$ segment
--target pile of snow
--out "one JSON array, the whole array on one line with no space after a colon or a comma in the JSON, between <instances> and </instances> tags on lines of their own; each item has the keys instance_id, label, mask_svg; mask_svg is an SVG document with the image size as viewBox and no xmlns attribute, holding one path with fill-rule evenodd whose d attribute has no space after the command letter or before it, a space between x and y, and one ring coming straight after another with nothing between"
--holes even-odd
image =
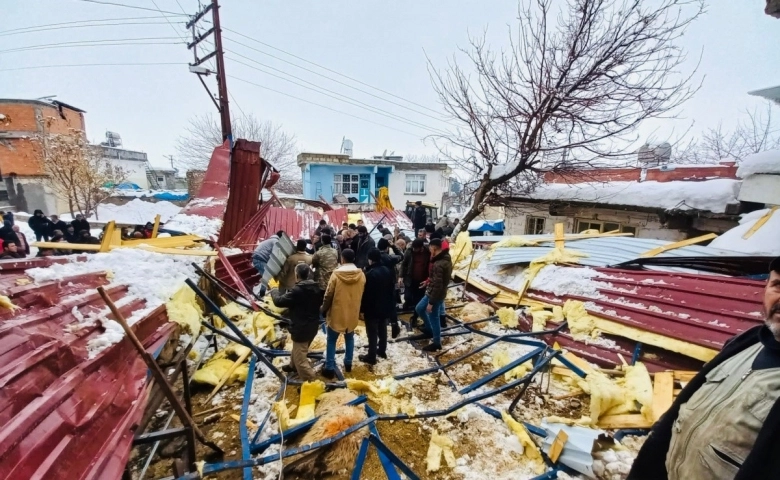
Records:
<instances>
[{"instance_id":1,"label":"pile of snow","mask_svg":"<svg viewBox=\"0 0 780 480\"><path fill-rule=\"evenodd\" d=\"M99 205L96 212L91 215L88 220L93 221L108 222L112 220L118 223L127 224L135 224L142 225L148 222L154 222L155 217L158 213L161 217L161 222L166 222L181 211L181 207L167 201L161 201L154 203L145 201L138 199L134 199L125 205L103 204ZM62 220L68 222L72 220L71 214L64 214L60 216Z\"/></svg>"},{"instance_id":2,"label":"pile of snow","mask_svg":"<svg viewBox=\"0 0 780 480\"><path fill-rule=\"evenodd\" d=\"M164 224L165 229L182 232L190 234L194 234L208 239L217 237L222 225L222 220L218 218L210 218L198 215L186 214L177 214Z\"/></svg>"},{"instance_id":3,"label":"pile of snow","mask_svg":"<svg viewBox=\"0 0 780 480\"><path fill-rule=\"evenodd\" d=\"M766 223L757 230L747 239L742 238L759 220L771 211L770 209L763 209L746 214L741 217L739 225L727 231L711 242L708 247L725 249L752 255L767 256L775 256L780 255L780 218L780 212L776 211L770 216Z\"/></svg>"},{"instance_id":4,"label":"pile of snow","mask_svg":"<svg viewBox=\"0 0 780 480\"><path fill-rule=\"evenodd\" d=\"M597 298L603 296L599 293L599 289L606 288L611 289L613 285L595 279L602 276L599 272L591 268L583 267L566 267L554 265L548 265L541 269L532 282L530 286L533 289L546 292L551 293L559 297L568 295Z\"/></svg>"},{"instance_id":5,"label":"pile of snow","mask_svg":"<svg viewBox=\"0 0 780 480\"><path fill-rule=\"evenodd\" d=\"M727 204L736 203L740 182L732 179L716 179L696 182L692 181L649 182L590 182L574 184L565 184L549 183L541 185L528 197L540 200L561 200L619 205L627 205L667 209L709 211L715 213L725 213Z\"/></svg>"},{"instance_id":6,"label":"pile of snow","mask_svg":"<svg viewBox=\"0 0 780 480\"><path fill-rule=\"evenodd\" d=\"M743 179L756 174L780 174L780 150L770 150L750 155L744 158L741 162L737 171L737 176Z\"/></svg>"},{"instance_id":7,"label":"pile of snow","mask_svg":"<svg viewBox=\"0 0 780 480\"><path fill-rule=\"evenodd\" d=\"M25 272L37 283L62 280L67 277L96 272L110 272L111 284L123 284L128 286L128 294L122 301L128 301L134 298L143 298L146 302L146 308L134 312L127 322L132 324L141 319L152 310L167 301L183 285L186 277L197 281L198 276L191 265L192 257L160 254L143 250L130 248L112 250L111 252L88 255L86 261L52 265L44 268L32 268ZM112 321L102 321L106 331L88 343L89 358L95 357L100 351L122 340L123 334L120 326ZM104 318L109 309L104 309L98 317ZM99 318L93 318L92 323Z\"/></svg>"}]
</instances>

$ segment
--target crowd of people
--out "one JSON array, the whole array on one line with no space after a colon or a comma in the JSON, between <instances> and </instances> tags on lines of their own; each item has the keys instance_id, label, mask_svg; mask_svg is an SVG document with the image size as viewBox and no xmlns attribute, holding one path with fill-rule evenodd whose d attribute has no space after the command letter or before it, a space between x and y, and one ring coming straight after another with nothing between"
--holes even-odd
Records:
<instances>
[{"instance_id":1,"label":"crowd of people","mask_svg":"<svg viewBox=\"0 0 780 480\"><path fill-rule=\"evenodd\" d=\"M445 228L457 226L457 221L437 226L427 222L418 232L417 238L411 239L397 228L391 231L380 223L375 228L382 236L376 242L361 219L355 224L344 223L338 231L322 220L309 239L298 239L295 244L295 252L287 258L276 276L278 287L269 292L275 305L288 309L291 322L289 329L293 345L290 364L283 367L284 371L297 374L302 380L313 380L316 375L307 357L309 347L323 319L327 341L325 365L321 373L327 379L335 378L336 372L336 345L340 335L344 336L344 371L351 372L354 352L354 333L361 317L365 324L368 341L368 351L357 358L368 365L376 364L378 358L387 358L388 326L393 339L401 334L397 307L414 311L409 326L420 329L423 338L430 338L430 343L422 349L431 353L441 349L441 327L446 325L444 303L453 269ZM275 246L286 232L280 231L257 244L252 256L252 263L262 277L265 272ZM263 286L259 295L265 295Z\"/></svg>"},{"instance_id":2,"label":"crowd of people","mask_svg":"<svg viewBox=\"0 0 780 480\"><path fill-rule=\"evenodd\" d=\"M76 214L74 220L65 222L56 215L46 216L41 209L37 209L27 222L35 237L35 241L40 242L99 245L103 236L96 237L91 234L89 221L81 214ZM27 258L31 253L29 240L16 223L13 212L0 212L3 224L0 228L0 259ZM148 221L145 225L138 225L133 228L127 227L121 229L122 240L143 239L152 238L154 224ZM83 253L95 253L71 248L39 248L36 256L42 257Z\"/></svg>"}]
</instances>

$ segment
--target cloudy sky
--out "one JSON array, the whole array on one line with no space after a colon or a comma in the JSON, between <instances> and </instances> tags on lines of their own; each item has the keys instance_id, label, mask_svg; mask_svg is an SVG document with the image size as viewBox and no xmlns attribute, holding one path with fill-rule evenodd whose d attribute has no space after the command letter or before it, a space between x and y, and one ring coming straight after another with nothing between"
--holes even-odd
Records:
<instances>
[{"instance_id":1,"label":"cloudy sky","mask_svg":"<svg viewBox=\"0 0 780 480\"><path fill-rule=\"evenodd\" d=\"M221 16L227 52L226 68L233 115L250 114L277 122L297 137L300 150L337 153L344 136L354 141L356 157L394 151L397 155L435 153L433 145L422 140L434 129L444 126L428 74L426 56L439 66L473 35L485 30L492 45L505 46L507 27L514 24L517 2L500 0L376 1L222 0ZM176 141L192 116L216 111L204 90L185 64L193 59L183 42L185 15L199 10L197 0L101 0L115 5L82 0L0 0L3 21L0 30L0 98L37 98L51 95L85 110L89 138L100 141L107 129L121 134L126 147L147 152L153 164L166 164L165 156L175 154ZM684 106L681 120L648 124L640 132L642 136L669 137L691 129L691 135L722 123L726 128L736 123L744 110L762 104L746 92L780 84L780 21L763 14L764 0L724 1L709 2L708 12L691 27L683 40L693 69L700 56L703 86L695 98ZM87 20L104 20L103 25L73 23ZM59 24L30 30L20 28ZM54 65L80 65L67 67L45 68Z\"/></svg>"}]
</instances>

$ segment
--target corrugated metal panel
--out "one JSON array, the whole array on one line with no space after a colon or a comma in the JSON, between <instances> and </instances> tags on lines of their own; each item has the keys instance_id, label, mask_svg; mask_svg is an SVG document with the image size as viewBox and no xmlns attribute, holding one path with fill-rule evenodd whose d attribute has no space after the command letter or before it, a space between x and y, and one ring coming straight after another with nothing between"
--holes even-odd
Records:
<instances>
[{"instance_id":1,"label":"corrugated metal panel","mask_svg":"<svg viewBox=\"0 0 780 480\"><path fill-rule=\"evenodd\" d=\"M215 148L213 152L204 176L203 182L197 194L183 209L180 213L191 215L197 215L209 218L223 218L228 197L228 183L230 172L230 150L229 141L225 141L222 145Z\"/></svg>"},{"instance_id":2,"label":"corrugated metal panel","mask_svg":"<svg viewBox=\"0 0 780 480\"><path fill-rule=\"evenodd\" d=\"M281 230L285 231L291 238L293 242L300 238L309 239L314 232L323 218L331 225L338 229L347 218L347 209L339 208L321 214L315 211L298 210L276 207L266 203L261 208L244 226L234 237L229 246L249 250L254 249L258 242Z\"/></svg>"},{"instance_id":3,"label":"corrugated metal panel","mask_svg":"<svg viewBox=\"0 0 780 480\"><path fill-rule=\"evenodd\" d=\"M230 177L229 184L229 193L222 226L219 237L221 242L226 243L230 242L233 238L252 217L257 212L259 205L258 201L260 193L262 179L267 166L260 156L260 142L254 142L242 139L238 139L235 143L231 157L229 173Z\"/></svg>"},{"instance_id":4,"label":"corrugated metal panel","mask_svg":"<svg viewBox=\"0 0 780 480\"><path fill-rule=\"evenodd\" d=\"M0 479L43 478L56 480L77 478L87 480L121 477L130 452L135 426L143 413L148 369L128 339L111 346L92 359L88 358L86 344L104 330L100 325L84 326L72 332L65 327L82 321L71 313L76 309L83 315L102 309L104 305L97 292L69 300L63 297L76 291L80 292L108 283L105 274L90 274L42 285L25 285L8 292L13 301L24 308L0 323L0 467ZM175 325L167 323L164 305L133 325L134 332L149 350L154 350L163 344ZM119 307L122 313L129 316L133 311L144 308L145 301L138 299ZM116 301L126 295L127 287L119 285L106 289ZM18 269L13 275L22 275Z\"/></svg>"},{"instance_id":5,"label":"corrugated metal panel","mask_svg":"<svg viewBox=\"0 0 780 480\"><path fill-rule=\"evenodd\" d=\"M589 255L579 261L580 265L599 267L618 264L638 258L644 253L655 248L674 243L660 240L625 237L602 237L568 241L565 248ZM542 246L534 247L512 247L496 249L488 263L492 265L500 265L528 263L550 252L553 248L552 242L545 242ZM742 253L694 245L670 250L659 255L665 257L725 256L742 256Z\"/></svg>"},{"instance_id":6,"label":"corrugated metal panel","mask_svg":"<svg viewBox=\"0 0 780 480\"><path fill-rule=\"evenodd\" d=\"M762 322L762 306L764 282L720 276L686 274L663 272L639 272L614 269L597 269L607 276L596 278L600 282L606 282L607 286L598 289L599 298L582 297L571 295L557 297L552 294L531 289L528 297L560 304L567 299L590 302L588 310L592 313L619 323L713 349L720 349L727 340Z\"/></svg>"},{"instance_id":7,"label":"corrugated metal panel","mask_svg":"<svg viewBox=\"0 0 780 480\"><path fill-rule=\"evenodd\" d=\"M395 226L402 230L413 230L413 224L404 211L396 210L390 210L386 209L381 212L362 212L363 221L368 229L371 230L375 225L381 221L383 225L387 227L392 231Z\"/></svg>"}]
</instances>

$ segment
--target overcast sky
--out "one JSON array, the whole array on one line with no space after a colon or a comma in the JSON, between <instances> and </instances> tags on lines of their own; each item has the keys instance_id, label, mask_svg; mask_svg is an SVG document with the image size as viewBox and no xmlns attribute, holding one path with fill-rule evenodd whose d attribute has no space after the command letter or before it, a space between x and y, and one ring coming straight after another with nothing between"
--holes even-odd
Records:
<instances>
[{"instance_id":1,"label":"overcast sky","mask_svg":"<svg viewBox=\"0 0 780 480\"><path fill-rule=\"evenodd\" d=\"M435 118L440 110L428 76L426 54L438 66L468 41L468 34L486 30L493 46L506 45L507 26L515 24L516 1L410 1L318 1L222 0L222 25L268 45L263 45L230 32L224 32L227 55L226 68L233 115L250 114L279 123L297 136L300 150L337 153L344 136L354 141L355 156L371 156L386 151L404 155L434 153L436 149L422 138L443 123ZM216 111L204 89L185 64L193 59L178 35L185 35L183 16L168 15L173 27L156 10L193 13L199 8L195 0L104 0L153 10L132 9L77 0L0 0L0 98L36 98L50 95L87 111L86 121L89 138L99 142L107 129L121 134L126 148L146 151L153 164L165 165L190 117ZM763 14L764 0L720 1L709 2L708 12L693 25L684 38L692 68L702 53L700 73L704 75L703 89L683 109L681 121L655 122L642 128L642 136L666 137L684 131L693 122L692 134L722 122L727 128L736 122L744 110L762 104L746 92L780 84L780 21ZM240 64L236 60L284 77L269 66L301 78L295 82L308 82L392 114L370 112ZM131 25L77 28L72 23L56 30L2 33L10 29L65 22L150 16ZM172 44L67 47L67 42L90 40L122 42L145 38L144 42ZM47 65L150 62L179 62L175 65L93 66L10 70ZM268 54L326 75L389 101L387 102L296 67ZM361 85L273 49L280 49L372 86ZM42 48L11 52L5 50L38 45ZM392 98L371 86L398 96Z\"/></svg>"}]
</instances>

